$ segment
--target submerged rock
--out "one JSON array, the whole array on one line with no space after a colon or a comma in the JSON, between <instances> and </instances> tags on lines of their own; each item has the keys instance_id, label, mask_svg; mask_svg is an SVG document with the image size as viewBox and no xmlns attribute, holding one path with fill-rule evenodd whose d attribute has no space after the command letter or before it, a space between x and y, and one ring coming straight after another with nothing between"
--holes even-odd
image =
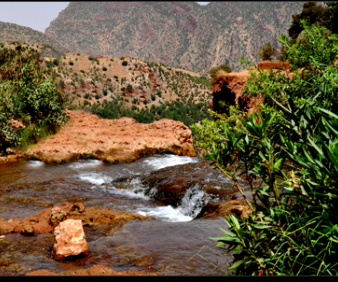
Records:
<instances>
[{"instance_id":1,"label":"submerged rock","mask_svg":"<svg viewBox=\"0 0 338 282\"><path fill-rule=\"evenodd\" d=\"M54 230L54 233L56 242L53 247L55 259L62 259L66 257L72 256L76 256L82 254L87 255L89 252L88 245L85 238L85 234L83 228L81 220L67 219L59 224Z\"/></svg>"},{"instance_id":2,"label":"submerged rock","mask_svg":"<svg viewBox=\"0 0 338 282\"><path fill-rule=\"evenodd\" d=\"M116 275L127 276L148 275L158 275L155 273L145 273L134 271L126 271L118 272L101 265L94 265L94 266L88 269L81 269L74 271L65 271L58 274L56 273L44 270L40 270L31 272L26 275L29 276L53 276L57 275L68 276L68 275L75 276L73 275L80 276L97 276Z\"/></svg>"}]
</instances>

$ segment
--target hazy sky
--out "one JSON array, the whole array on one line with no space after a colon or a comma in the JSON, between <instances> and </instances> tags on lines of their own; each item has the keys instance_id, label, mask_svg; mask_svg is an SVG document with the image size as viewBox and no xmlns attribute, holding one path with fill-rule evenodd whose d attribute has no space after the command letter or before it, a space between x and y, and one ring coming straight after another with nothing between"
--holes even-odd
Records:
<instances>
[{"instance_id":1,"label":"hazy sky","mask_svg":"<svg viewBox=\"0 0 338 282\"><path fill-rule=\"evenodd\" d=\"M58 16L58 14L68 6L69 2L0 2L0 21L5 22L13 23L24 26L43 32L49 26L50 22ZM196 2L202 5L208 4L210 2Z\"/></svg>"}]
</instances>

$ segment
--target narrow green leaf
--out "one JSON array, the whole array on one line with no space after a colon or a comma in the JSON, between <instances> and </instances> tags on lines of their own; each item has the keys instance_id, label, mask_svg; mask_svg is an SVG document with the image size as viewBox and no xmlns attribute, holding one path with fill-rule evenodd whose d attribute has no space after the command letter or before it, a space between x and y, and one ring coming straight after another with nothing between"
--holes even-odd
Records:
<instances>
[{"instance_id":1,"label":"narrow green leaf","mask_svg":"<svg viewBox=\"0 0 338 282\"><path fill-rule=\"evenodd\" d=\"M244 259L239 261L233 264L229 269L229 270L233 270L237 268L247 260L249 259L246 258Z\"/></svg>"}]
</instances>

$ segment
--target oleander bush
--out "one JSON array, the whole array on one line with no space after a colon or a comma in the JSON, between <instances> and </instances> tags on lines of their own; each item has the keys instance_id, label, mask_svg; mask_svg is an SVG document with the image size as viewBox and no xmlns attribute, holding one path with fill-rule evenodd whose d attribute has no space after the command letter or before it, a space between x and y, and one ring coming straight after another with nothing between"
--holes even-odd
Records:
<instances>
[{"instance_id":1,"label":"oleander bush","mask_svg":"<svg viewBox=\"0 0 338 282\"><path fill-rule=\"evenodd\" d=\"M261 71L256 75L252 73L245 90L248 95L262 95L265 99L265 106L256 114L238 117L242 129L234 130L230 125L227 117L218 121L213 132L209 128L210 141L206 141L211 147L206 154L207 158L212 160L217 167L222 168L238 187L237 174L244 174L252 188L253 202L247 202L252 211L248 218L239 218L234 215L225 215L229 229L220 229L226 234L214 239L218 241L218 246L223 248L232 255L234 259L230 268L235 274L248 275L338 275L338 212L337 208L338 200L338 70L333 64L338 58L338 37L333 34L327 36L327 30L317 25L311 27L302 19L303 32L307 43L297 42L293 44L283 35L278 39L284 48L286 57L293 71L292 76L276 75L271 72ZM255 178L259 180L259 185L252 184ZM200 131L209 129L202 124Z\"/></svg>"}]
</instances>

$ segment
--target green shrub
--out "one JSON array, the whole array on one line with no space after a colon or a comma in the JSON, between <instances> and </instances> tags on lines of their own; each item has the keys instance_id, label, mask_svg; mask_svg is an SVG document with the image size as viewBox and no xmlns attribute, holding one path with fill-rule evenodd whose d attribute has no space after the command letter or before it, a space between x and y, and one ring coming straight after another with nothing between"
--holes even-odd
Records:
<instances>
[{"instance_id":1,"label":"green shrub","mask_svg":"<svg viewBox=\"0 0 338 282\"><path fill-rule=\"evenodd\" d=\"M59 127L64 124L66 120L65 109L66 98L58 90L57 83L50 74L48 70L40 65L39 60L41 54L34 50L22 47L20 42L14 43L15 49L3 48L0 49L0 61L2 77L0 84L0 150L13 146L25 146L35 141L44 136L46 132L54 132ZM12 127L11 118L22 122L26 128L21 128L16 130Z\"/></svg>"},{"instance_id":2,"label":"green shrub","mask_svg":"<svg viewBox=\"0 0 338 282\"><path fill-rule=\"evenodd\" d=\"M86 99L84 102L84 106L88 106L92 104L88 101Z\"/></svg>"},{"instance_id":3,"label":"green shrub","mask_svg":"<svg viewBox=\"0 0 338 282\"><path fill-rule=\"evenodd\" d=\"M51 68L50 69L53 67L53 63L50 61L45 61L47 68ZM33 50L34 50L34 49L33 48Z\"/></svg>"},{"instance_id":4,"label":"green shrub","mask_svg":"<svg viewBox=\"0 0 338 282\"><path fill-rule=\"evenodd\" d=\"M111 57L110 61L114 61L113 57L112 59Z\"/></svg>"},{"instance_id":5,"label":"green shrub","mask_svg":"<svg viewBox=\"0 0 338 282\"><path fill-rule=\"evenodd\" d=\"M102 68L103 71L107 71L107 69L104 65Z\"/></svg>"},{"instance_id":6,"label":"green shrub","mask_svg":"<svg viewBox=\"0 0 338 282\"><path fill-rule=\"evenodd\" d=\"M242 130L238 131L231 130L227 123L223 121L219 129L224 138L222 142L216 144L207 155L219 168L231 168L233 173L224 171L240 190L236 172L242 171L252 188L254 203L247 201L248 207L253 211L249 217L240 219L233 215L226 215L226 221L231 229L222 231L227 235L213 239L219 241L218 246L225 246L228 252L232 252L233 260L230 270L236 270L236 274L255 275L337 275L338 237L337 227L338 181L338 114L337 82L338 70L332 63L338 59L338 37L334 35L326 36L327 30L316 26L310 27L301 21L308 44L305 48L300 41L292 45L285 35L280 36L279 41L285 48L286 57L293 69L304 67L303 71L295 71L292 79L282 75L278 76L261 71L256 75L251 71L252 78L247 80L246 94L258 94L262 88L266 103L262 105L259 113L240 119ZM258 177L261 183L257 185L252 181Z\"/></svg>"},{"instance_id":7,"label":"green shrub","mask_svg":"<svg viewBox=\"0 0 338 282\"><path fill-rule=\"evenodd\" d=\"M106 96L107 96L108 92L107 89L103 89L103 95Z\"/></svg>"},{"instance_id":8,"label":"green shrub","mask_svg":"<svg viewBox=\"0 0 338 282\"><path fill-rule=\"evenodd\" d=\"M97 100L100 98L98 94L96 94L95 97Z\"/></svg>"},{"instance_id":9,"label":"green shrub","mask_svg":"<svg viewBox=\"0 0 338 282\"><path fill-rule=\"evenodd\" d=\"M80 56L82 54L78 53L77 52L77 56Z\"/></svg>"},{"instance_id":10,"label":"green shrub","mask_svg":"<svg viewBox=\"0 0 338 282\"><path fill-rule=\"evenodd\" d=\"M69 65L74 65L74 62L73 61L69 61Z\"/></svg>"},{"instance_id":11,"label":"green shrub","mask_svg":"<svg viewBox=\"0 0 338 282\"><path fill-rule=\"evenodd\" d=\"M152 102L153 101L157 100L156 99L156 96L155 95L151 95Z\"/></svg>"},{"instance_id":12,"label":"green shrub","mask_svg":"<svg viewBox=\"0 0 338 282\"><path fill-rule=\"evenodd\" d=\"M126 58L122 57L121 56L120 60L124 60Z\"/></svg>"},{"instance_id":13,"label":"green shrub","mask_svg":"<svg viewBox=\"0 0 338 282\"><path fill-rule=\"evenodd\" d=\"M88 99L90 96L89 92L88 94L87 92L84 96L85 99Z\"/></svg>"},{"instance_id":14,"label":"green shrub","mask_svg":"<svg viewBox=\"0 0 338 282\"><path fill-rule=\"evenodd\" d=\"M127 61L123 61L122 64L123 66L127 66L128 64L128 62Z\"/></svg>"},{"instance_id":15,"label":"green shrub","mask_svg":"<svg viewBox=\"0 0 338 282\"><path fill-rule=\"evenodd\" d=\"M230 72L229 73L232 71L230 67L227 65L223 64L219 66L211 69L209 73L212 79L213 78L214 78L220 70L222 70L226 72Z\"/></svg>"},{"instance_id":16,"label":"green shrub","mask_svg":"<svg viewBox=\"0 0 338 282\"><path fill-rule=\"evenodd\" d=\"M55 66L59 66L59 60L58 59L54 59L53 62L54 67Z\"/></svg>"},{"instance_id":17,"label":"green shrub","mask_svg":"<svg viewBox=\"0 0 338 282\"><path fill-rule=\"evenodd\" d=\"M81 73L85 74L85 71L84 70L80 70Z\"/></svg>"},{"instance_id":18,"label":"green shrub","mask_svg":"<svg viewBox=\"0 0 338 282\"><path fill-rule=\"evenodd\" d=\"M126 88L128 91L132 91L133 89L132 85L130 84L128 84Z\"/></svg>"}]
</instances>

